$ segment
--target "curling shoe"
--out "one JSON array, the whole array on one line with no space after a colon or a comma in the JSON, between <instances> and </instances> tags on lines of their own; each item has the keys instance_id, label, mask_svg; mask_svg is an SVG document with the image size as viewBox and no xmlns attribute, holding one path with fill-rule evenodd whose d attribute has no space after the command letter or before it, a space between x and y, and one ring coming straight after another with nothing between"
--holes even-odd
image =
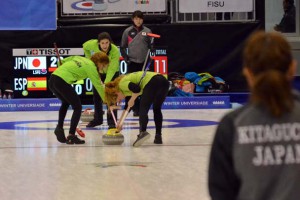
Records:
<instances>
[{"instance_id":1,"label":"curling shoe","mask_svg":"<svg viewBox=\"0 0 300 200\"><path fill-rule=\"evenodd\" d=\"M57 126L54 131L55 135L56 135L57 139L60 143L66 143L66 139L64 131L64 129L58 126Z\"/></svg>"},{"instance_id":2,"label":"curling shoe","mask_svg":"<svg viewBox=\"0 0 300 200\"><path fill-rule=\"evenodd\" d=\"M66 144L84 144L85 142L85 141L78 138L77 135L70 134L67 138Z\"/></svg>"},{"instance_id":3,"label":"curling shoe","mask_svg":"<svg viewBox=\"0 0 300 200\"><path fill-rule=\"evenodd\" d=\"M144 132L140 132L140 133L137 138L137 139L133 144L134 147L138 147L142 145L142 143L143 143L148 139L150 138L150 134L146 131L142 131Z\"/></svg>"},{"instance_id":4,"label":"curling shoe","mask_svg":"<svg viewBox=\"0 0 300 200\"><path fill-rule=\"evenodd\" d=\"M154 144L163 144L162 137L161 135L155 135Z\"/></svg>"}]
</instances>

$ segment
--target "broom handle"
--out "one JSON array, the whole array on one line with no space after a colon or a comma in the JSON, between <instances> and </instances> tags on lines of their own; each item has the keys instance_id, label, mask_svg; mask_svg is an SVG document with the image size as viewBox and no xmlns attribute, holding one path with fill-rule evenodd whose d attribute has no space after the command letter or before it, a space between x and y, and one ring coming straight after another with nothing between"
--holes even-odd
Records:
<instances>
[{"instance_id":1,"label":"broom handle","mask_svg":"<svg viewBox=\"0 0 300 200\"><path fill-rule=\"evenodd\" d=\"M119 128L121 128L125 120L125 119L127 116L129 112L130 108L128 107L127 109L123 111L120 119L118 125L117 123L117 127L119 127L118 129L120 132Z\"/></svg>"},{"instance_id":2,"label":"broom handle","mask_svg":"<svg viewBox=\"0 0 300 200\"><path fill-rule=\"evenodd\" d=\"M56 55L58 59L59 64L62 65L62 60L61 62L60 56L57 45L54 41L53 45L54 45Z\"/></svg>"}]
</instances>

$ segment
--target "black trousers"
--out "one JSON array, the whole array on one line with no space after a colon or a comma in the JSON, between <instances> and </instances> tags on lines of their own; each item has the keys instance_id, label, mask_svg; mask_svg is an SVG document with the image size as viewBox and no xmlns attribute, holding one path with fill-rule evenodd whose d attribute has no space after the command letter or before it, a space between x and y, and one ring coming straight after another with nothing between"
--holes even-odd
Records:
<instances>
[{"instance_id":1,"label":"black trousers","mask_svg":"<svg viewBox=\"0 0 300 200\"><path fill-rule=\"evenodd\" d=\"M148 117L148 113L152 104L153 107L154 119L156 130L156 135L161 135L162 129L163 116L161 111L162 105L168 93L169 87L169 83L167 79L163 76L161 75L155 75L149 82L145 87L141 96L139 111L139 117L140 131L146 131L148 122L149 121Z\"/></svg>"},{"instance_id":2,"label":"black trousers","mask_svg":"<svg viewBox=\"0 0 300 200\"><path fill-rule=\"evenodd\" d=\"M142 71L143 69L143 67L144 63L139 63L131 62L127 67L127 73L131 73L139 71Z\"/></svg>"},{"instance_id":3,"label":"black trousers","mask_svg":"<svg viewBox=\"0 0 300 200\"><path fill-rule=\"evenodd\" d=\"M62 104L59 110L58 122L58 126L62 128L63 128L64 122L66 115L67 112L70 105L72 106L73 112L70 125L69 134L75 134L76 130L76 128L80 120L82 109L82 107L81 102L79 97L72 86L64 81L63 79L57 76L52 74L49 81L49 87L50 89L54 94L60 100Z\"/></svg>"},{"instance_id":4,"label":"black trousers","mask_svg":"<svg viewBox=\"0 0 300 200\"><path fill-rule=\"evenodd\" d=\"M95 109L94 116L94 120L98 121L102 123L103 123L103 102L100 96L97 91L93 85L93 93L94 111ZM109 128L115 128L115 124L112 115L108 109L107 110L107 121ZM103 82L105 81L106 75L107 74L100 74L100 77ZM116 72L113 77L112 80L113 80L119 76L119 72ZM117 121L117 110L114 110L114 114Z\"/></svg>"}]
</instances>

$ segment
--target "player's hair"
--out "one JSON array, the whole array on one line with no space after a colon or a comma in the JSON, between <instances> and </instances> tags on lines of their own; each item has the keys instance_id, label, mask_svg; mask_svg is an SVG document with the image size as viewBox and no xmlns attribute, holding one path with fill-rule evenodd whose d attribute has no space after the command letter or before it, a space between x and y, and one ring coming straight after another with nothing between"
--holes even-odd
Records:
<instances>
[{"instance_id":1,"label":"player's hair","mask_svg":"<svg viewBox=\"0 0 300 200\"><path fill-rule=\"evenodd\" d=\"M98 34L98 42L99 42L104 39L107 39L111 42L109 43L113 43L112 39L109 33L107 32L102 32Z\"/></svg>"},{"instance_id":2,"label":"player's hair","mask_svg":"<svg viewBox=\"0 0 300 200\"><path fill-rule=\"evenodd\" d=\"M142 11L138 10L134 11L132 14L132 18L131 16L132 19L136 17L143 19L144 19L144 15Z\"/></svg>"},{"instance_id":3,"label":"player's hair","mask_svg":"<svg viewBox=\"0 0 300 200\"><path fill-rule=\"evenodd\" d=\"M250 36L247 42L243 53L244 63L244 67L248 68L254 77L253 84L251 91L251 101L255 104L265 106L273 116L277 117L281 116L286 112L292 111L293 105L293 98L291 81L287 74L290 67L292 65L293 59L290 46L286 39L281 34L273 32L267 33L263 31L258 31Z\"/></svg>"},{"instance_id":4,"label":"player's hair","mask_svg":"<svg viewBox=\"0 0 300 200\"><path fill-rule=\"evenodd\" d=\"M107 55L103 52L98 52L94 54L93 54L91 58L91 59L95 64L96 65L98 64L96 63L100 63L98 62L105 64L109 64L109 59Z\"/></svg>"},{"instance_id":5,"label":"player's hair","mask_svg":"<svg viewBox=\"0 0 300 200\"><path fill-rule=\"evenodd\" d=\"M117 101L118 94L117 94L119 91L119 83L124 76L123 74L112 81L105 84L105 101L109 106L116 105Z\"/></svg>"}]
</instances>

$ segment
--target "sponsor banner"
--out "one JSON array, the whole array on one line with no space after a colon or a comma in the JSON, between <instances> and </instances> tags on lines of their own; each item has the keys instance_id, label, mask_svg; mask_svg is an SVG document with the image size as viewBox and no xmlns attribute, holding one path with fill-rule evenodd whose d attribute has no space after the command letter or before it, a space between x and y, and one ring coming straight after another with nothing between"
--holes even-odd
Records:
<instances>
[{"instance_id":1,"label":"sponsor banner","mask_svg":"<svg viewBox=\"0 0 300 200\"><path fill-rule=\"evenodd\" d=\"M63 0L62 5L63 3L63 14L84 13L117 13L132 12L136 10L140 10L146 12L165 12L166 10L166 0L109 0L105 1L101 0Z\"/></svg>"},{"instance_id":2,"label":"sponsor banner","mask_svg":"<svg viewBox=\"0 0 300 200\"><path fill-rule=\"evenodd\" d=\"M61 105L61 103L58 99L54 98L52 99L6 99L0 100L0 111L4 112L15 111L58 111Z\"/></svg>"},{"instance_id":3,"label":"sponsor banner","mask_svg":"<svg viewBox=\"0 0 300 200\"><path fill-rule=\"evenodd\" d=\"M162 107L164 109L220 109L231 108L230 100L230 96L199 96L195 97L167 97Z\"/></svg>"},{"instance_id":4,"label":"sponsor banner","mask_svg":"<svg viewBox=\"0 0 300 200\"><path fill-rule=\"evenodd\" d=\"M30 91L46 91L47 89L47 77L28 77L27 80L27 90Z\"/></svg>"},{"instance_id":5,"label":"sponsor banner","mask_svg":"<svg viewBox=\"0 0 300 200\"><path fill-rule=\"evenodd\" d=\"M163 105L162 109L226 109L231 108L231 105L229 96L204 96L200 97L167 97ZM58 111L62 103L56 98L49 98L47 99L0 99L0 112L17 111ZM82 107L85 108L89 107L90 108L94 106L90 105L87 105ZM120 106L124 106L124 101Z\"/></svg>"},{"instance_id":6,"label":"sponsor banner","mask_svg":"<svg viewBox=\"0 0 300 200\"><path fill-rule=\"evenodd\" d=\"M253 10L253 0L225 0L221 1L209 0L179 0L179 12L182 13L199 13L220 12L252 12Z\"/></svg>"},{"instance_id":7,"label":"sponsor banner","mask_svg":"<svg viewBox=\"0 0 300 200\"><path fill-rule=\"evenodd\" d=\"M42 69L46 70L47 67L46 62L46 57L28 57L27 62L27 69L30 70L44 70Z\"/></svg>"},{"instance_id":8,"label":"sponsor banner","mask_svg":"<svg viewBox=\"0 0 300 200\"><path fill-rule=\"evenodd\" d=\"M232 108L229 96L196 96L194 97L167 97L162 106L163 109L225 109ZM121 102L120 106L125 106L125 101Z\"/></svg>"},{"instance_id":9,"label":"sponsor banner","mask_svg":"<svg viewBox=\"0 0 300 200\"><path fill-rule=\"evenodd\" d=\"M59 54L60 56L79 55L84 55L83 49L81 48L59 48L56 50L55 48L25 48L23 49L13 49L13 56L57 56L56 52L57 50Z\"/></svg>"}]
</instances>

